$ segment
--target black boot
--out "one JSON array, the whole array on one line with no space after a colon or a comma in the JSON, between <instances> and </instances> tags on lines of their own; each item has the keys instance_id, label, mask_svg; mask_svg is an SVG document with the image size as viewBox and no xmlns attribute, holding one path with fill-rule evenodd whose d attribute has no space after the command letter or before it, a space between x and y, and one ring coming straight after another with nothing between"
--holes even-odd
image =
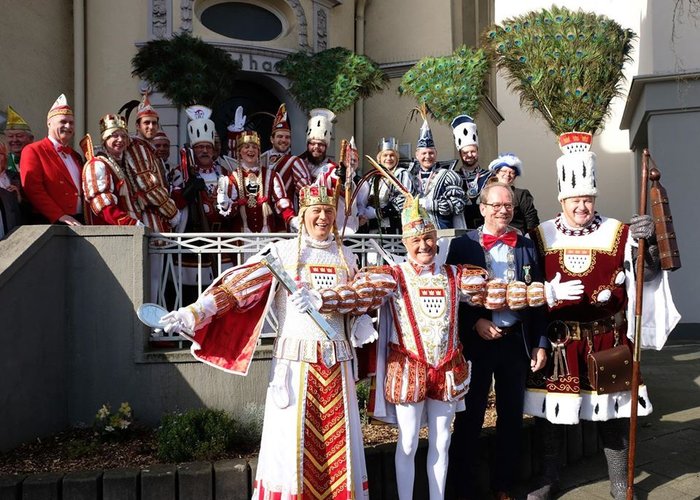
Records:
<instances>
[{"instance_id":1,"label":"black boot","mask_svg":"<svg viewBox=\"0 0 700 500\"><path fill-rule=\"evenodd\" d=\"M598 428L603 443L604 451L607 463L610 482L610 494L616 500L625 500L627 487L627 471L629 447L629 419L625 418L621 419L615 419L603 422L599 422ZM636 494L633 498L636 500Z\"/></svg>"},{"instance_id":2,"label":"black boot","mask_svg":"<svg viewBox=\"0 0 700 500\"><path fill-rule=\"evenodd\" d=\"M561 461L561 451L565 429L563 425L552 424L545 419L540 418L536 418L536 431L535 435L542 440L543 448L543 468L541 476L537 479L532 490L528 493L527 500L548 500L552 499L559 489L559 473Z\"/></svg>"}]
</instances>

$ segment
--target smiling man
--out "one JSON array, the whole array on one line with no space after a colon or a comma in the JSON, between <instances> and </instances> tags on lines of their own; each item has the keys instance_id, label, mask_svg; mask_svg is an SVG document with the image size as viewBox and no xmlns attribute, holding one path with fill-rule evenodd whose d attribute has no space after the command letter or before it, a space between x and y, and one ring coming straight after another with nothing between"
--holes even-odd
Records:
<instances>
[{"instance_id":1,"label":"smiling man","mask_svg":"<svg viewBox=\"0 0 700 500\"><path fill-rule=\"evenodd\" d=\"M83 220L81 185L82 158L70 146L74 133L74 120L72 108L68 106L66 96L61 94L49 111L47 117L48 137L26 146L22 152L20 167L22 186L26 195L34 210L32 219L36 223L62 223L68 225L81 225Z\"/></svg>"},{"instance_id":2,"label":"smiling man","mask_svg":"<svg viewBox=\"0 0 700 500\"><path fill-rule=\"evenodd\" d=\"M497 419L496 430L496 467L491 469L491 487L498 500L511 498L510 493L516 479L519 464L524 394L527 374L541 369L545 364L548 341L544 331L544 317L542 308L511 309L506 305L498 310L462 304L460 312L460 333L466 356L472 363L472 376L469 393L465 397L466 411L458 414L455 421L451 452L451 462L454 468L459 498L481 498L484 493L477 491L476 473L479 457L477 450L491 383L495 379ZM521 235L509 225L513 215L513 196L510 187L501 183L494 183L486 186L481 193L479 209L485 224L451 242L447 259L449 264L471 264L486 268L491 280L500 279L503 283L520 282L527 285L542 278L534 243Z\"/></svg>"},{"instance_id":3,"label":"smiling man","mask_svg":"<svg viewBox=\"0 0 700 500\"><path fill-rule=\"evenodd\" d=\"M469 388L470 367L463 355L457 327L457 305L460 299L460 269L456 266L434 264L438 247L436 227L428 213L420 205L420 200L408 197L402 213L403 240L408 256L406 262L391 267L390 272L399 287L380 316L390 318L391 326L384 326L380 334L381 347L378 354L377 385L379 389L375 397L374 417L398 425L399 433L395 456L397 487L400 500L412 499L415 473L415 456L418 446L420 428L427 421L429 436L427 470L430 500L439 500L444 498L451 435L450 428L456 412L464 407L460 401Z\"/></svg>"},{"instance_id":4,"label":"smiling man","mask_svg":"<svg viewBox=\"0 0 700 500\"><path fill-rule=\"evenodd\" d=\"M463 214L465 203L465 195L459 175L450 169L440 167L437 162L437 151L427 119L424 118L416 146L415 156L419 167L415 173L417 191L420 196L421 204L431 217L437 229L456 228L461 229L465 228Z\"/></svg>"},{"instance_id":5,"label":"smiling man","mask_svg":"<svg viewBox=\"0 0 700 500\"><path fill-rule=\"evenodd\" d=\"M298 192L305 186L311 184L311 175L305 163L298 157L291 153L291 129L285 104L281 103L273 123L270 139L272 147L260 155L260 164L275 171L282 179L288 197L296 208L298 205Z\"/></svg>"},{"instance_id":6,"label":"smiling man","mask_svg":"<svg viewBox=\"0 0 700 500\"><path fill-rule=\"evenodd\" d=\"M29 125L12 107L8 105L7 110L7 122L5 127L4 134L7 140L8 153L7 164L7 172L12 177L16 176L19 180L19 166L22 150L34 140L34 136Z\"/></svg>"},{"instance_id":7,"label":"smiling man","mask_svg":"<svg viewBox=\"0 0 700 500\"><path fill-rule=\"evenodd\" d=\"M645 385L641 383L637 402L632 402L629 387L622 384L612 390L604 384L593 386L588 356L618 347L618 354L624 353L627 346L631 360L632 344L633 306L635 283L633 253L640 237L647 239L649 254L645 256L644 311L663 308L664 313L655 316L665 318L672 329L678 318L669 293L664 293L654 232L654 224L650 216L633 216L629 224L596 213L599 184L596 173L596 154L589 150L592 134L577 132L561 134L560 142L563 154L556 162L558 195L562 210L558 216L539 225L533 234L543 262L545 275L551 284L548 290L549 320L547 331L552 347L552 361L539 378L534 377L529 381L525 401L525 412L535 417L543 438L543 474L527 498L534 500L550 499L558 487L561 444L564 438L565 425L577 424L581 420L596 421L607 461L611 496L617 499L626 499L629 420L632 404L637 404L638 416L648 415L653 409ZM642 329L651 345L658 345L658 339L668 334L666 322L645 318ZM566 289L567 284L578 280L579 287ZM625 373L621 368L618 373L623 380Z\"/></svg>"}]
</instances>

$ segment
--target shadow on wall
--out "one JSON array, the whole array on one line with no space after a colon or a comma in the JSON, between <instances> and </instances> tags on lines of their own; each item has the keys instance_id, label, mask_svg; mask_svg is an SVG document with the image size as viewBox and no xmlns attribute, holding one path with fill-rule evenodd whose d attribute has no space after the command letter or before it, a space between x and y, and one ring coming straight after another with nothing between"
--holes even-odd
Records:
<instances>
[{"instance_id":1,"label":"shadow on wall","mask_svg":"<svg viewBox=\"0 0 700 500\"><path fill-rule=\"evenodd\" d=\"M115 409L123 400L130 403L138 420L156 426L164 412L207 406L234 411L235 387L250 401L264 401L265 383L258 390L260 374L265 382L269 365L253 366L251 381L231 376L194 362L189 354L178 353L178 364L161 355L155 363L147 360L147 329L137 321L135 310L145 299L144 276L148 275L144 229L95 226L72 229L64 226L23 226L0 243L0 303L5 313L0 338L5 354L0 361L0 422L0 452L25 442L80 424L91 425L100 406L107 402Z\"/></svg>"}]
</instances>

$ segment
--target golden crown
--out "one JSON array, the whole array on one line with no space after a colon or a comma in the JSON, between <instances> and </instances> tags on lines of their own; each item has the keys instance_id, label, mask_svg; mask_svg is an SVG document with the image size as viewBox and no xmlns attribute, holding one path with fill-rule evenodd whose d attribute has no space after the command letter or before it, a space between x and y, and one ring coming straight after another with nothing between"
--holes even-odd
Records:
<instances>
[{"instance_id":1,"label":"golden crown","mask_svg":"<svg viewBox=\"0 0 700 500\"><path fill-rule=\"evenodd\" d=\"M245 144L254 144L260 147L260 139L258 134L254 131L242 131L236 139L236 148L239 149Z\"/></svg>"},{"instance_id":2,"label":"golden crown","mask_svg":"<svg viewBox=\"0 0 700 500\"><path fill-rule=\"evenodd\" d=\"M331 190L329 190L326 186L312 185L302 187L300 194L300 208L305 208L316 205L326 205L335 207L336 201Z\"/></svg>"},{"instance_id":3,"label":"golden crown","mask_svg":"<svg viewBox=\"0 0 700 500\"><path fill-rule=\"evenodd\" d=\"M108 114L101 118L99 123L101 135L104 139L105 133L109 132L108 136L109 135L118 129L122 129L126 131L127 127L124 117L114 114Z\"/></svg>"}]
</instances>

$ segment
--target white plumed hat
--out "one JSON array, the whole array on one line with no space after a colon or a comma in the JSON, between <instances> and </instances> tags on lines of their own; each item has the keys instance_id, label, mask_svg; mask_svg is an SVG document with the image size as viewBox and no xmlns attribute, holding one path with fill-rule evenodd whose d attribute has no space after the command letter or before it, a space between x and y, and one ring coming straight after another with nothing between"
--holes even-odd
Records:
<instances>
[{"instance_id":1,"label":"white plumed hat","mask_svg":"<svg viewBox=\"0 0 700 500\"><path fill-rule=\"evenodd\" d=\"M478 133L476 124L470 116L466 115L459 115L452 120L451 125L455 141L455 145L458 151L467 146L474 145L478 148Z\"/></svg>"},{"instance_id":2,"label":"white plumed hat","mask_svg":"<svg viewBox=\"0 0 700 500\"><path fill-rule=\"evenodd\" d=\"M188 132L190 144L193 146L200 143L207 142L214 145L215 128L215 124L210 118L212 111L211 109L200 105L196 105L186 108L186 112L191 121L188 123Z\"/></svg>"},{"instance_id":3,"label":"white plumed hat","mask_svg":"<svg viewBox=\"0 0 700 500\"><path fill-rule=\"evenodd\" d=\"M561 151L565 153L557 159L558 195L558 200L561 201L567 198L582 196L597 196L596 171L596 155L589 150L592 138L591 134L576 132L561 134L559 139Z\"/></svg>"},{"instance_id":4,"label":"white plumed hat","mask_svg":"<svg viewBox=\"0 0 700 500\"><path fill-rule=\"evenodd\" d=\"M334 113L328 109L322 108L316 108L311 110L306 133L306 138L307 142L311 140L318 140L323 141L326 145L330 144L332 133L332 124L336 117Z\"/></svg>"}]
</instances>

